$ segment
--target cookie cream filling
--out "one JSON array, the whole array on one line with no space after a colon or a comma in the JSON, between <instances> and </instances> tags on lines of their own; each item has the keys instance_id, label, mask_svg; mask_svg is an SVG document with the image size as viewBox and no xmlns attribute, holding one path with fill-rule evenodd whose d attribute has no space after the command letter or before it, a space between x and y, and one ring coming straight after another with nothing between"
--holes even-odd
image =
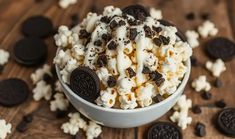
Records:
<instances>
[{"instance_id":1,"label":"cookie cream filling","mask_svg":"<svg viewBox=\"0 0 235 139\"><path fill-rule=\"evenodd\" d=\"M111 6L104 7L103 15L99 15L95 13L88 13L87 17L82 22L72 29L70 30L63 26L59 28L59 33L55 35L56 44L60 49L53 62L59 66L62 79L65 83L69 84L70 75L73 69L80 66L85 66L94 70L97 74L100 80L101 87L100 96L96 101L97 105L110 108L133 109L139 107L146 107L154 103L153 98L157 95L162 95L163 98L166 98L175 92L183 77L188 69L185 63L193 53L188 43L182 41L176 34L178 30L173 26L163 26L155 17L149 16L142 20L137 20L131 15L124 13L121 9Z\"/></svg>"}]
</instances>

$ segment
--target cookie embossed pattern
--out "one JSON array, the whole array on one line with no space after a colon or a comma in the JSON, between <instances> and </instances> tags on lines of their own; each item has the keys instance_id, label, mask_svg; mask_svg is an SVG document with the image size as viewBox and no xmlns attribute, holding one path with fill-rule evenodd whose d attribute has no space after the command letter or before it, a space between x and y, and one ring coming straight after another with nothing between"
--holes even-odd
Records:
<instances>
[{"instance_id":1,"label":"cookie embossed pattern","mask_svg":"<svg viewBox=\"0 0 235 139\"><path fill-rule=\"evenodd\" d=\"M112 6L105 7L102 16L95 13L88 13L87 17L79 24L71 30L64 26L59 27L58 33L54 36L58 50L54 62L56 66L58 76L66 95L74 106L85 116L106 126L123 128L134 127L148 123L158 118L167 112L176 102L183 91L189 77L190 69L190 62L189 58L192 54L192 50L188 43L184 41L185 36L172 24L164 20L159 20L151 16L145 8L139 5L132 5L121 10ZM163 102L155 101L155 96L162 96ZM87 74L79 74L79 72L84 72ZM146 116L142 116L146 113L150 113ZM83 84L89 81L92 83ZM83 79L82 75L87 75ZM129 118L133 119L130 122Z\"/></svg>"}]
</instances>

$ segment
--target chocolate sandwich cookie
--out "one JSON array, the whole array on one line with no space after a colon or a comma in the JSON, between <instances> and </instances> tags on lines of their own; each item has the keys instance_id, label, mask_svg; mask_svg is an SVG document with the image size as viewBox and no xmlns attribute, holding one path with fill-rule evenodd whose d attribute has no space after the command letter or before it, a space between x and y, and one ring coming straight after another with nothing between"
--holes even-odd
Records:
<instances>
[{"instance_id":1,"label":"chocolate sandwich cookie","mask_svg":"<svg viewBox=\"0 0 235 139\"><path fill-rule=\"evenodd\" d=\"M218 37L214 38L210 40L206 43L206 49L205 49L207 54L212 58L215 59L219 59L219 58L225 61L228 60L232 59L234 57L235 53L235 46L234 42L233 42L230 40L226 38L222 37Z\"/></svg>"},{"instance_id":2,"label":"chocolate sandwich cookie","mask_svg":"<svg viewBox=\"0 0 235 139\"><path fill-rule=\"evenodd\" d=\"M147 139L182 139L182 134L179 128L175 125L171 123L167 122L158 122L156 123L148 130Z\"/></svg>"},{"instance_id":3,"label":"chocolate sandwich cookie","mask_svg":"<svg viewBox=\"0 0 235 139\"><path fill-rule=\"evenodd\" d=\"M74 92L76 94L86 100L93 103L98 97L100 93L100 82L99 78L95 72L91 69L90 68L81 66L72 71L70 79L70 84L71 88Z\"/></svg>"},{"instance_id":4,"label":"chocolate sandwich cookie","mask_svg":"<svg viewBox=\"0 0 235 139\"><path fill-rule=\"evenodd\" d=\"M177 28L177 33L176 34L183 42L187 42L187 39L183 32ZM160 20L157 21L161 22L159 23L165 26L172 26L176 27L174 24L168 21L160 19Z\"/></svg>"},{"instance_id":5,"label":"chocolate sandwich cookie","mask_svg":"<svg viewBox=\"0 0 235 139\"><path fill-rule=\"evenodd\" d=\"M46 60L47 52L47 47L45 43L40 39L35 37L27 37L29 38L24 38L16 42L14 46L13 45L13 50L14 58L17 62L23 65L30 66L34 66L40 64Z\"/></svg>"},{"instance_id":6,"label":"chocolate sandwich cookie","mask_svg":"<svg viewBox=\"0 0 235 139\"><path fill-rule=\"evenodd\" d=\"M217 117L217 126L222 133L226 135L231 137L235 137L235 108L227 108L223 110L219 112L219 113Z\"/></svg>"},{"instance_id":7,"label":"chocolate sandwich cookie","mask_svg":"<svg viewBox=\"0 0 235 139\"><path fill-rule=\"evenodd\" d=\"M53 29L53 25L50 19L46 17L42 16L34 16L32 17L31 17L25 20L22 25L22 33L26 36L31 36L42 37L46 37L52 33Z\"/></svg>"},{"instance_id":8,"label":"chocolate sandwich cookie","mask_svg":"<svg viewBox=\"0 0 235 139\"><path fill-rule=\"evenodd\" d=\"M6 79L1 81L0 84L0 104L7 107L10 107L18 105L22 103L27 99L29 92L29 88L26 82L20 79L16 78L9 78L11 79Z\"/></svg>"},{"instance_id":9,"label":"chocolate sandwich cookie","mask_svg":"<svg viewBox=\"0 0 235 139\"><path fill-rule=\"evenodd\" d=\"M124 8L123 10L122 8L123 13L126 14L133 16L135 19L143 21L145 20L147 16L150 16L149 12L146 10L146 8L140 5L136 4L137 5L132 5Z\"/></svg>"}]
</instances>

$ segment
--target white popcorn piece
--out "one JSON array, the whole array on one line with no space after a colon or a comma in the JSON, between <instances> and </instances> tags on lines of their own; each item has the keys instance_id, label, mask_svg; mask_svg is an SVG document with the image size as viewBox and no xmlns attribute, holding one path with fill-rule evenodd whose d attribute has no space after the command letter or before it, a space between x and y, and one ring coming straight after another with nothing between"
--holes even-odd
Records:
<instances>
[{"instance_id":1,"label":"white popcorn piece","mask_svg":"<svg viewBox=\"0 0 235 139\"><path fill-rule=\"evenodd\" d=\"M58 79L55 83L55 91L59 92L63 92L62 86L59 80Z\"/></svg>"},{"instance_id":2,"label":"white popcorn piece","mask_svg":"<svg viewBox=\"0 0 235 139\"><path fill-rule=\"evenodd\" d=\"M136 93L137 97L137 100L139 104L141 107L145 107L151 105L152 103L152 97L156 95L156 93L155 89L153 85L149 83L148 84L147 82L145 86L141 86L137 89Z\"/></svg>"},{"instance_id":3,"label":"white popcorn piece","mask_svg":"<svg viewBox=\"0 0 235 139\"><path fill-rule=\"evenodd\" d=\"M96 101L97 105L103 106L104 107L109 108L113 107L116 101L117 93L115 89L111 88L107 88L106 90L102 90L100 91L100 95L97 99Z\"/></svg>"},{"instance_id":4,"label":"white popcorn piece","mask_svg":"<svg viewBox=\"0 0 235 139\"><path fill-rule=\"evenodd\" d=\"M58 47L68 47L69 43L71 45L77 44L75 43L78 42L78 35L77 33L73 33L73 32L69 30L67 26L61 25L63 26L60 26L58 30L58 35L57 33L54 37L55 43Z\"/></svg>"},{"instance_id":5,"label":"white popcorn piece","mask_svg":"<svg viewBox=\"0 0 235 139\"><path fill-rule=\"evenodd\" d=\"M0 139L5 139L8 133L9 135L11 132L12 125L9 123L5 123L7 122L3 119L0 119Z\"/></svg>"},{"instance_id":6,"label":"white popcorn piece","mask_svg":"<svg viewBox=\"0 0 235 139\"><path fill-rule=\"evenodd\" d=\"M45 100L49 100L51 99L52 91L51 85L47 85L45 81L42 80L36 83L36 87L34 88L32 92L33 92L33 97L35 101L38 101L42 99L43 97Z\"/></svg>"},{"instance_id":7,"label":"white popcorn piece","mask_svg":"<svg viewBox=\"0 0 235 139\"><path fill-rule=\"evenodd\" d=\"M62 80L66 83L70 83L70 75L72 71L78 67L79 63L74 59L72 58L68 60L64 68L62 68L64 69L60 71L61 77L62 75Z\"/></svg>"},{"instance_id":8,"label":"white popcorn piece","mask_svg":"<svg viewBox=\"0 0 235 139\"><path fill-rule=\"evenodd\" d=\"M48 74L48 75L52 76L51 69L51 67L47 64L46 64L41 68L37 69L34 73L30 74L32 75L30 76L33 83L34 84L35 84L41 80L42 80L42 79L44 75L44 74Z\"/></svg>"},{"instance_id":9,"label":"white popcorn piece","mask_svg":"<svg viewBox=\"0 0 235 139\"><path fill-rule=\"evenodd\" d=\"M121 9L119 8L117 8L113 6L107 6L105 7L104 8L103 15L111 17L110 16L118 15L121 15L122 13Z\"/></svg>"},{"instance_id":10,"label":"white popcorn piece","mask_svg":"<svg viewBox=\"0 0 235 139\"><path fill-rule=\"evenodd\" d=\"M188 125L192 122L192 118L188 116L188 111L190 107L191 109L192 105L192 101L190 99L186 99L186 96L184 95L182 95L179 99L174 107L174 110L176 110L170 118L171 121L173 122L177 122L179 127L183 128L181 129L183 130L187 128L187 124Z\"/></svg>"},{"instance_id":11,"label":"white popcorn piece","mask_svg":"<svg viewBox=\"0 0 235 139\"><path fill-rule=\"evenodd\" d=\"M59 0L59 2L58 3L61 8L65 9L69 6L74 4L77 3L77 0Z\"/></svg>"},{"instance_id":12,"label":"white popcorn piece","mask_svg":"<svg viewBox=\"0 0 235 139\"><path fill-rule=\"evenodd\" d=\"M218 77L222 74L221 73L225 71L226 69L224 62L220 59L217 59L214 63L210 61L207 61L206 64L206 68L210 71L212 72L213 76Z\"/></svg>"},{"instance_id":13,"label":"white popcorn piece","mask_svg":"<svg viewBox=\"0 0 235 139\"><path fill-rule=\"evenodd\" d=\"M62 93L56 93L54 96L55 100L50 101L50 110L53 111L59 110L63 111L67 110L69 106L69 102Z\"/></svg>"},{"instance_id":14,"label":"white popcorn piece","mask_svg":"<svg viewBox=\"0 0 235 139\"><path fill-rule=\"evenodd\" d=\"M198 27L198 31L200 35L204 38L205 38L209 36L214 36L218 33L218 29L215 27L214 23L208 20L206 21L202 24L202 25Z\"/></svg>"},{"instance_id":15,"label":"white popcorn piece","mask_svg":"<svg viewBox=\"0 0 235 139\"><path fill-rule=\"evenodd\" d=\"M65 51L61 49L61 51L60 49L53 61L54 64L56 64L61 68L63 68L66 64L68 60L72 58L72 56L70 55L72 55L70 50L67 50Z\"/></svg>"},{"instance_id":16,"label":"white popcorn piece","mask_svg":"<svg viewBox=\"0 0 235 139\"><path fill-rule=\"evenodd\" d=\"M204 75L199 76L196 80L195 78L194 80L191 85L192 85L192 86L197 92L204 91L202 90L207 91L208 91L212 88L211 87L210 83L206 81L206 76Z\"/></svg>"},{"instance_id":17,"label":"white popcorn piece","mask_svg":"<svg viewBox=\"0 0 235 139\"><path fill-rule=\"evenodd\" d=\"M120 95L125 94L126 94L130 93L132 88L136 86L135 82L131 79L126 77L124 78L122 78L117 81L117 85L118 87L117 88L118 92Z\"/></svg>"},{"instance_id":18,"label":"white popcorn piece","mask_svg":"<svg viewBox=\"0 0 235 139\"><path fill-rule=\"evenodd\" d=\"M9 52L6 51L2 49L0 49L0 65L3 65L7 63L9 58L10 57Z\"/></svg>"},{"instance_id":19,"label":"white popcorn piece","mask_svg":"<svg viewBox=\"0 0 235 139\"><path fill-rule=\"evenodd\" d=\"M94 122L92 121L90 121L88 127L87 125L86 133L87 139L92 139L96 138L102 133L102 129L101 126L100 126Z\"/></svg>"},{"instance_id":20,"label":"white popcorn piece","mask_svg":"<svg viewBox=\"0 0 235 139\"><path fill-rule=\"evenodd\" d=\"M99 78L104 85L107 86L107 82L110 75L111 77L111 75L108 70L107 68L103 67L98 70L96 71L98 72L96 72Z\"/></svg>"},{"instance_id":21,"label":"white popcorn piece","mask_svg":"<svg viewBox=\"0 0 235 139\"><path fill-rule=\"evenodd\" d=\"M199 35L196 31L192 30L187 30L185 34L187 38L187 40L192 49L193 49L199 46L199 40L198 42Z\"/></svg>"},{"instance_id":22,"label":"white popcorn piece","mask_svg":"<svg viewBox=\"0 0 235 139\"><path fill-rule=\"evenodd\" d=\"M162 19L163 15L162 17L162 11L154 8L150 8L150 16L157 19Z\"/></svg>"},{"instance_id":23,"label":"white popcorn piece","mask_svg":"<svg viewBox=\"0 0 235 139\"><path fill-rule=\"evenodd\" d=\"M177 32L177 28L173 26L165 26L161 29L163 29L161 33L160 31L160 34L166 37L169 37L170 39L169 45L170 44L172 45L175 44L177 37L175 34Z\"/></svg>"},{"instance_id":24,"label":"white popcorn piece","mask_svg":"<svg viewBox=\"0 0 235 139\"><path fill-rule=\"evenodd\" d=\"M152 53L151 53L149 54L148 54L144 62L144 65L150 69L152 71L158 70L157 69L158 63L157 65L158 61L158 60L156 56Z\"/></svg>"},{"instance_id":25,"label":"white popcorn piece","mask_svg":"<svg viewBox=\"0 0 235 139\"><path fill-rule=\"evenodd\" d=\"M128 109L133 109L138 106L138 105L136 101L137 100L134 93L130 92L132 93L129 93L123 94L119 96L120 107L125 110Z\"/></svg>"},{"instance_id":26,"label":"white popcorn piece","mask_svg":"<svg viewBox=\"0 0 235 139\"><path fill-rule=\"evenodd\" d=\"M177 53L178 57L181 57L178 59L182 59L182 61L185 61L189 59L193 52L192 53L192 48L190 47L188 43L180 41L176 43L175 44L175 53Z\"/></svg>"},{"instance_id":27,"label":"white popcorn piece","mask_svg":"<svg viewBox=\"0 0 235 139\"><path fill-rule=\"evenodd\" d=\"M85 132L87 128L87 124L86 121L81 118L79 113L78 112L76 113L69 113L69 115L68 115L70 119L69 121L63 124L62 123L61 129L62 129L64 133L72 135L76 135L79 130L79 129L83 129Z\"/></svg>"}]
</instances>

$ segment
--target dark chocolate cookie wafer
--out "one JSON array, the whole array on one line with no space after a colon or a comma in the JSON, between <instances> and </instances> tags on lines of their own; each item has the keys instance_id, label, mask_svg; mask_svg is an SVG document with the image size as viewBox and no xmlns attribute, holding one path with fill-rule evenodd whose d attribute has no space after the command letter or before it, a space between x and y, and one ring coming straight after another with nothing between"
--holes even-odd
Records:
<instances>
[{"instance_id":1,"label":"dark chocolate cookie wafer","mask_svg":"<svg viewBox=\"0 0 235 139\"><path fill-rule=\"evenodd\" d=\"M79 96L88 101L93 103L97 98L99 96L100 88L100 83L99 78L93 70L87 67L78 67L71 73L70 82L71 89Z\"/></svg>"},{"instance_id":2,"label":"dark chocolate cookie wafer","mask_svg":"<svg viewBox=\"0 0 235 139\"><path fill-rule=\"evenodd\" d=\"M182 139L182 134L179 128L173 124L168 122L158 122L156 123L151 127L150 128L148 131L147 139Z\"/></svg>"},{"instance_id":3,"label":"dark chocolate cookie wafer","mask_svg":"<svg viewBox=\"0 0 235 139\"><path fill-rule=\"evenodd\" d=\"M219 58L225 61L228 60L232 59L234 57L235 53L235 46L234 42L233 42L230 40L226 38L221 37L218 37L214 38L210 40L206 43L206 51L208 55L212 58L217 59Z\"/></svg>"},{"instance_id":4,"label":"dark chocolate cookie wafer","mask_svg":"<svg viewBox=\"0 0 235 139\"><path fill-rule=\"evenodd\" d=\"M235 108L227 108L225 109L220 112L219 113L217 119L217 125L220 131L226 135L231 137L235 137Z\"/></svg>"},{"instance_id":5,"label":"dark chocolate cookie wafer","mask_svg":"<svg viewBox=\"0 0 235 139\"><path fill-rule=\"evenodd\" d=\"M53 25L50 19L46 17L42 16L34 16L32 17L31 17L25 20L22 25L22 31L24 35L28 36L45 37L46 37L52 33L53 29Z\"/></svg>"},{"instance_id":6,"label":"dark chocolate cookie wafer","mask_svg":"<svg viewBox=\"0 0 235 139\"><path fill-rule=\"evenodd\" d=\"M132 16L136 19L139 20L144 21L147 16L150 16L149 12L145 9L146 8L140 5L136 4L137 5L133 5L126 7L122 10L123 12L124 13Z\"/></svg>"},{"instance_id":7,"label":"dark chocolate cookie wafer","mask_svg":"<svg viewBox=\"0 0 235 139\"><path fill-rule=\"evenodd\" d=\"M177 28L177 32L176 35L184 42L188 41L187 40L187 39L183 32ZM174 24L168 21L164 20L160 19L162 20L158 20L160 23L161 24L165 26L175 26L176 27Z\"/></svg>"},{"instance_id":8,"label":"dark chocolate cookie wafer","mask_svg":"<svg viewBox=\"0 0 235 139\"><path fill-rule=\"evenodd\" d=\"M15 60L19 63L24 65L31 66L37 65L40 64L45 61L47 54L47 47L45 43L40 39L35 37L27 37L29 38L24 38L16 42L14 46L13 47L13 52Z\"/></svg>"},{"instance_id":9,"label":"dark chocolate cookie wafer","mask_svg":"<svg viewBox=\"0 0 235 139\"><path fill-rule=\"evenodd\" d=\"M20 79L16 78L9 78L11 79L7 79L0 82L0 104L7 107L10 107L18 105L24 102L27 98L29 93L29 89L27 83L24 81Z\"/></svg>"}]
</instances>

